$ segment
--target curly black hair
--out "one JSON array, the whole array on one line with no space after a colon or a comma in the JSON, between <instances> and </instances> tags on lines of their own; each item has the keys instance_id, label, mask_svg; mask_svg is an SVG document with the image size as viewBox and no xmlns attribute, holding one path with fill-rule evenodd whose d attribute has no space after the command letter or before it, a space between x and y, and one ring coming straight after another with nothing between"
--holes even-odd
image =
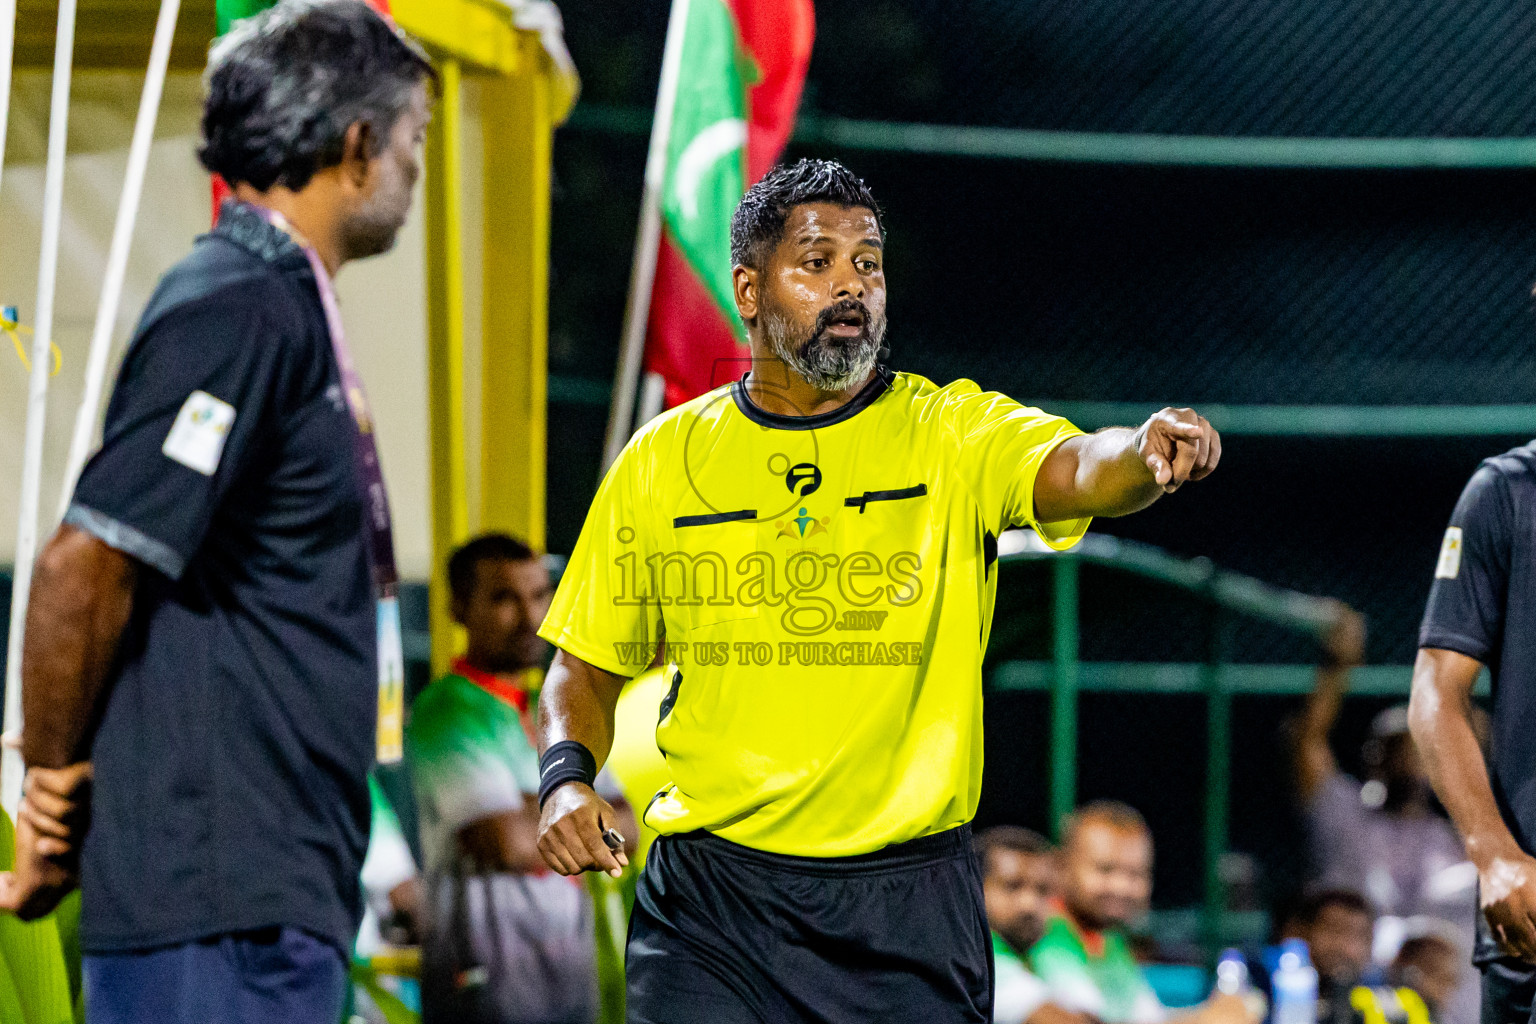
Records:
<instances>
[{"instance_id":1,"label":"curly black hair","mask_svg":"<svg viewBox=\"0 0 1536 1024\"><path fill-rule=\"evenodd\" d=\"M862 207L873 211L883 240L885 233L883 214L870 189L858 176L836 161L805 158L793 164L777 166L746 192L735 211L731 223L731 257L734 264L761 270L771 250L781 241L789 212L796 206L812 203L829 203L849 208Z\"/></svg>"},{"instance_id":2,"label":"curly black hair","mask_svg":"<svg viewBox=\"0 0 1536 1024\"><path fill-rule=\"evenodd\" d=\"M232 185L244 182L263 192L277 184L300 191L317 172L341 162L346 134L355 122L369 124L371 145L381 146L408 105L414 90L422 81L436 82L436 74L423 50L361 0L283 0L276 6L239 22L212 46L205 79L206 93L199 158L205 167Z\"/></svg>"}]
</instances>

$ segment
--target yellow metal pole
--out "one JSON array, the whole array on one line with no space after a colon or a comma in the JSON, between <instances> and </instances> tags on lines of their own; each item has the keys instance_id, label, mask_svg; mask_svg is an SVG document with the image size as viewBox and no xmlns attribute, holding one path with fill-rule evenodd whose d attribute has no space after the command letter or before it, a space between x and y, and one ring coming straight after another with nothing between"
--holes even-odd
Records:
<instances>
[{"instance_id":1,"label":"yellow metal pole","mask_svg":"<svg viewBox=\"0 0 1536 1024\"><path fill-rule=\"evenodd\" d=\"M536 35L524 33L520 42L528 50L516 73L487 80L480 96L484 137L484 236L481 476L481 529L505 530L542 549L545 539L547 311L552 133L549 73Z\"/></svg>"},{"instance_id":2,"label":"yellow metal pole","mask_svg":"<svg viewBox=\"0 0 1536 1024\"><path fill-rule=\"evenodd\" d=\"M464 287L460 177L462 142L461 66L455 58L440 61L440 96L428 139L426 167L428 359L431 449L432 564L429 589L432 669L434 676L444 673L462 643L461 630L450 619L445 564L451 549L469 535L464 404Z\"/></svg>"},{"instance_id":3,"label":"yellow metal pole","mask_svg":"<svg viewBox=\"0 0 1536 1024\"><path fill-rule=\"evenodd\" d=\"M439 53L450 55L470 66L474 70L505 74L513 72L518 66L522 55L520 37L528 34L515 29L505 0L390 0L392 17L404 31Z\"/></svg>"}]
</instances>

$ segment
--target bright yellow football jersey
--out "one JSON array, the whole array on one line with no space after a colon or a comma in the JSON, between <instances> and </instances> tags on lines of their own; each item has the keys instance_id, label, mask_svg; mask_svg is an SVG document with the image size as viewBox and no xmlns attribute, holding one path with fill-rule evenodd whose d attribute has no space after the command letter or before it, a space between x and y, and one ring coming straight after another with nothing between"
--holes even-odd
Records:
<instances>
[{"instance_id":1,"label":"bright yellow football jersey","mask_svg":"<svg viewBox=\"0 0 1536 1024\"><path fill-rule=\"evenodd\" d=\"M740 382L711 392L656 418L634 437L604 479L540 633L553 644L602 669L632 677L649 665L659 633L666 637L670 686L660 706L656 738L673 782L645 808L645 822L662 834L704 829L745 846L804 857L854 855L959 826L975 815L983 763L981 668L995 597L995 538L1007 527L1030 524L1054 548L1068 548L1085 533L1089 520L1046 525L1033 522L1034 479L1050 450L1081 432L1069 423L962 380L942 388L919 376L883 372L854 401L829 414L804 418L778 417L753 406Z\"/></svg>"}]
</instances>

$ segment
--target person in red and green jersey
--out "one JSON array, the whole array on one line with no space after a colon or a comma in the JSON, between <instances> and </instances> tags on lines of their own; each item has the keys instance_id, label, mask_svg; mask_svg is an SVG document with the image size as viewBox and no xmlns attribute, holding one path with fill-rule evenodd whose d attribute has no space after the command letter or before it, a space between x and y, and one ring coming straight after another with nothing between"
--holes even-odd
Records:
<instances>
[{"instance_id":1,"label":"person in red and green jersey","mask_svg":"<svg viewBox=\"0 0 1536 1024\"><path fill-rule=\"evenodd\" d=\"M1053 1003L1107 1024L1162 1024L1173 1019L1183 1024L1251 1024L1250 1014L1241 996L1216 994L1198 1008L1173 1016L1160 1001L1130 949L1124 928L1148 911L1152 886L1152 836L1142 816L1128 805L1101 800L1081 807L1067 822L1063 845L1061 903L1030 955L1031 964L1048 989Z\"/></svg>"},{"instance_id":2,"label":"person in red and green jersey","mask_svg":"<svg viewBox=\"0 0 1536 1024\"><path fill-rule=\"evenodd\" d=\"M593 911L585 887L547 871L537 849L537 757L532 720L547 647L536 633L552 594L547 566L526 544L503 534L487 534L469 541L451 556L448 566L453 618L467 629L467 653L415 700L406 736L407 757L417 798L426 874L426 926L423 941L423 1007L425 1020L475 1024L589 1024L596 1017L598 992ZM595 784L616 807L618 827L631 842L637 830L619 791L605 776Z\"/></svg>"},{"instance_id":3,"label":"person in red and green jersey","mask_svg":"<svg viewBox=\"0 0 1536 1024\"><path fill-rule=\"evenodd\" d=\"M1062 1009L1050 1002L1049 988L1028 968L1028 953L1043 934L1058 895L1058 851L1040 834L1018 826L1000 825L982 831L976 838L976 853L982 867L985 908L992 935L995 986L994 1003L994 1024L1091 1024L1090 1017Z\"/></svg>"},{"instance_id":4,"label":"person in red and green jersey","mask_svg":"<svg viewBox=\"0 0 1536 1024\"><path fill-rule=\"evenodd\" d=\"M658 833L639 881L626 954L627 1011L630 1024L906 1020L988 1022L992 1016L991 949L969 823L977 810L983 757L981 668L994 608L998 535L1025 526L1053 549L1071 548L1095 516L1128 515L1217 468L1218 433L1192 409L1161 409L1139 426L1084 433L1067 421L962 380L943 385L880 364L886 323L885 222L869 187L839 163L806 159L771 171L744 195L731 224L732 293L750 343L751 369L743 378L654 418L628 444L601 485L541 633L558 648L540 706L542 851L549 866L566 873L622 868L602 837L614 814L591 785L612 744L615 708L626 681L648 667L664 634L668 689L657 710L656 738L671 780L647 805L643 817ZM991 319L985 291L956 296L956 320L975 330L1014 329ZM985 256L938 248L921 257L954 265Z\"/></svg>"}]
</instances>

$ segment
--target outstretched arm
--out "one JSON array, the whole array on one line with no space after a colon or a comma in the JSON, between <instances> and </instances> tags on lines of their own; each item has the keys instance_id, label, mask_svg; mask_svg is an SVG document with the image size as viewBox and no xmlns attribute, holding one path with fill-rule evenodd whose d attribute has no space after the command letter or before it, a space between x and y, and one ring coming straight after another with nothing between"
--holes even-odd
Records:
<instances>
[{"instance_id":1,"label":"outstretched arm","mask_svg":"<svg viewBox=\"0 0 1536 1024\"><path fill-rule=\"evenodd\" d=\"M1155 414L1139 428L1110 428L1062 442L1044 461L1035 482L1034 499L1036 522L1044 523L1061 522L1088 517L1118 517L1146 508L1162 495L1176 490L1187 481L1203 479L1216 468L1222 451L1219 435L1206 419L1190 409L1165 409Z\"/></svg>"},{"instance_id":2,"label":"outstretched arm","mask_svg":"<svg viewBox=\"0 0 1536 1024\"><path fill-rule=\"evenodd\" d=\"M1501 817L1491 788L1487 766L1472 724L1470 694L1482 664L1471 657L1445 649L1421 648L1415 665L1410 704L1410 729L1435 790L1463 836L1468 855L1478 869L1480 902L1495 939L1507 954L1536 963L1536 860L1522 850Z\"/></svg>"},{"instance_id":3,"label":"outstretched arm","mask_svg":"<svg viewBox=\"0 0 1536 1024\"><path fill-rule=\"evenodd\" d=\"M83 764L106 694L106 681L131 610L138 566L132 559L85 532L65 524L46 544L37 563L29 602L22 659L24 729L21 741L23 756L30 772L17 824L17 858L15 872L0 876L0 907L28 920L48 913L75 884L73 865L84 825L83 792L89 778L89 765Z\"/></svg>"},{"instance_id":4,"label":"outstretched arm","mask_svg":"<svg viewBox=\"0 0 1536 1024\"><path fill-rule=\"evenodd\" d=\"M1293 754L1293 770L1298 797L1303 805L1307 805L1327 781L1340 772L1329 741L1348 687L1350 671L1362 661L1366 626L1362 615L1337 602L1335 621L1325 641L1324 660L1318 669L1314 688L1307 698L1295 738Z\"/></svg>"},{"instance_id":5,"label":"outstretched arm","mask_svg":"<svg viewBox=\"0 0 1536 1024\"><path fill-rule=\"evenodd\" d=\"M599 769L607 757L613 741L615 707L626 680L561 650L556 653L539 700L539 735L541 756L557 743L572 741L587 749ZM622 850L610 850L604 839L604 832L618 823L618 814L587 782L567 781L545 794L539 829L539 849L550 869L569 876L594 868L618 877L629 860ZM542 767L544 777L551 777L555 764Z\"/></svg>"}]
</instances>

